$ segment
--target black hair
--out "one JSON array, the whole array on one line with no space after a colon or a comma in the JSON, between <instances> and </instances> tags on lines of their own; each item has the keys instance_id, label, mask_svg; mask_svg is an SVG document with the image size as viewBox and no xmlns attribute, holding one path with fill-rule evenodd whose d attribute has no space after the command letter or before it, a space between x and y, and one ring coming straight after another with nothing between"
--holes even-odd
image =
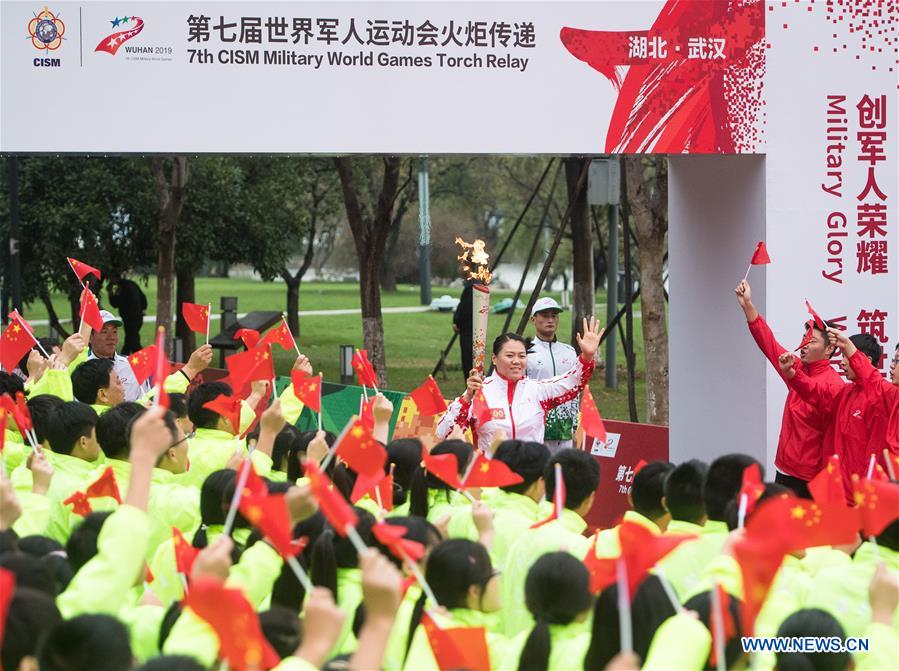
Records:
<instances>
[{"instance_id":1,"label":"black hair","mask_svg":"<svg viewBox=\"0 0 899 671\"><path fill-rule=\"evenodd\" d=\"M207 667L204 666L192 657L184 655L161 655L149 660L135 671L207 671Z\"/></svg>"},{"instance_id":2,"label":"black hair","mask_svg":"<svg viewBox=\"0 0 899 671\"><path fill-rule=\"evenodd\" d=\"M632 601L633 650L641 659L645 659L654 635L659 626L676 612L658 577L649 574L635 592ZM617 585L613 584L602 591L595 603L591 640L584 662L584 669L603 669L620 651L620 631L617 600L618 596Z\"/></svg>"},{"instance_id":3,"label":"black hair","mask_svg":"<svg viewBox=\"0 0 899 671\"><path fill-rule=\"evenodd\" d=\"M32 535L18 539L17 548L19 552L36 558L38 562L48 568L56 583L56 593L58 594L64 591L73 577L74 573L69 563L63 546L57 541L48 537L39 535Z\"/></svg>"},{"instance_id":4,"label":"black hair","mask_svg":"<svg viewBox=\"0 0 899 671\"><path fill-rule=\"evenodd\" d=\"M61 621L62 617L55 603L53 596L40 591L17 585L13 594L6 617L2 647L0 647L0 668L16 671L25 657L34 656L40 641L47 631Z\"/></svg>"},{"instance_id":5,"label":"black hair","mask_svg":"<svg viewBox=\"0 0 899 671\"><path fill-rule=\"evenodd\" d=\"M393 466L394 499L393 504L397 506L405 503L410 489L413 476L421 461L422 449L422 442L417 438L401 438L394 440L387 444L386 449L388 457L386 467L388 471Z\"/></svg>"},{"instance_id":6,"label":"black hair","mask_svg":"<svg viewBox=\"0 0 899 671\"><path fill-rule=\"evenodd\" d=\"M265 638L281 659L292 655L300 645L302 633L300 621L296 612L286 608L272 606L269 610L259 613L258 617L262 632Z\"/></svg>"},{"instance_id":7,"label":"black hair","mask_svg":"<svg viewBox=\"0 0 899 671\"><path fill-rule=\"evenodd\" d=\"M271 595L271 605L287 608L296 614L300 613L306 596L305 590L286 562L282 566L281 572L274 582ZM325 517L318 510L315 514L295 525L292 531L292 538L297 539L305 537L309 542L296 559L308 574L311 563L311 554L313 546L326 527Z\"/></svg>"},{"instance_id":8,"label":"black hair","mask_svg":"<svg viewBox=\"0 0 899 671\"><path fill-rule=\"evenodd\" d=\"M99 390L108 388L110 384L110 375L114 373L114 363L112 359L100 358L96 358L88 360L81 364L72 372L71 377L72 388L75 399L87 404L96 404Z\"/></svg>"},{"instance_id":9,"label":"black hair","mask_svg":"<svg viewBox=\"0 0 899 671\"><path fill-rule=\"evenodd\" d=\"M746 515L746 522L765 500L772 498L787 496L794 496L793 490L779 483L763 483L764 490L755 503L752 512ZM739 501L735 496L728 504L725 510L725 521L730 531L737 529L739 522Z\"/></svg>"},{"instance_id":10,"label":"black hair","mask_svg":"<svg viewBox=\"0 0 899 671\"><path fill-rule=\"evenodd\" d=\"M735 634L724 642L724 655L727 669L735 668L738 662L744 654L741 643L742 631L742 624L740 600L728 594L728 606L729 614L734 624ZM706 591L692 596L683 606L688 611L693 611L697 613L700 620L710 632L714 631L711 618L712 604L712 591ZM709 671L715 671L715 666L709 664L708 659L704 667ZM709 660L712 651L710 650Z\"/></svg>"},{"instance_id":11,"label":"black hair","mask_svg":"<svg viewBox=\"0 0 899 671\"><path fill-rule=\"evenodd\" d=\"M813 637L835 637L845 642L846 636L844 629L833 615L822 609L810 608L795 611L782 622L777 632L778 637L796 638ZM844 671L850 667L853 658L849 652L830 651L825 653L784 653L778 652L775 669L779 671Z\"/></svg>"},{"instance_id":12,"label":"black hair","mask_svg":"<svg viewBox=\"0 0 899 671\"><path fill-rule=\"evenodd\" d=\"M127 628L117 619L108 615L95 614L79 616L57 623L50 631L39 647L38 658L41 671L126 671L132 668L133 659Z\"/></svg>"},{"instance_id":13,"label":"black hair","mask_svg":"<svg viewBox=\"0 0 899 671\"><path fill-rule=\"evenodd\" d=\"M834 321L830 321L822 320L824 325L824 330L818 327L816 320L810 319L804 323L803 327L806 332L810 328L822 335L825 342L825 352L829 349L832 355L836 347L835 345L831 346L829 340L827 329L831 328L835 329L839 329L840 327L838 323Z\"/></svg>"},{"instance_id":14,"label":"black hair","mask_svg":"<svg viewBox=\"0 0 899 671\"><path fill-rule=\"evenodd\" d=\"M877 338L870 334L864 333L852 335L849 339L858 350L868 357L873 367L879 370L883 349Z\"/></svg>"},{"instance_id":15,"label":"black hair","mask_svg":"<svg viewBox=\"0 0 899 671\"><path fill-rule=\"evenodd\" d=\"M0 371L0 395L7 394L13 398L14 398L18 392L22 392L24 394L25 389L23 380L10 372L4 371Z\"/></svg>"},{"instance_id":16,"label":"black hair","mask_svg":"<svg viewBox=\"0 0 899 671\"><path fill-rule=\"evenodd\" d=\"M133 419L146 411L145 407L135 402L123 402L105 412L98 420L96 426L96 437L105 456L111 459L127 460L130 454L130 446L128 438L128 426Z\"/></svg>"},{"instance_id":17,"label":"black hair","mask_svg":"<svg viewBox=\"0 0 899 671\"><path fill-rule=\"evenodd\" d=\"M222 469L209 474L205 479L201 487L200 496L200 527L192 537L192 547L204 549L208 545L207 526L225 524L227 508L230 504L229 491L232 496L236 486L237 472L230 469ZM235 519L235 527L242 517L239 513Z\"/></svg>"},{"instance_id":18,"label":"black hair","mask_svg":"<svg viewBox=\"0 0 899 671\"><path fill-rule=\"evenodd\" d=\"M542 555L531 567L525 580L525 599L527 607L535 619L535 624L524 644L518 664L519 671L548 671L551 645L549 625L569 625L581 613L589 609L592 603L589 573L584 565L567 552L556 552Z\"/></svg>"},{"instance_id":19,"label":"black hair","mask_svg":"<svg viewBox=\"0 0 899 671\"><path fill-rule=\"evenodd\" d=\"M434 547L428 557L425 572L425 579L431 588L439 605L449 610L466 607L469 591L472 586L479 586L483 591L491 579L495 575L489 554L482 544L463 539L449 539L441 542ZM424 592L415 605L411 619L407 639L406 658L423 613L426 597Z\"/></svg>"},{"instance_id":20,"label":"black hair","mask_svg":"<svg viewBox=\"0 0 899 671\"><path fill-rule=\"evenodd\" d=\"M188 416L196 428L203 428L212 429L217 428L221 415L212 410L204 407L205 404L223 395L229 397L233 395L232 389L228 384L221 382L207 382L199 385L193 390L188 399Z\"/></svg>"},{"instance_id":21,"label":"black hair","mask_svg":"<svg viewBox=\"0 0 899 671\"><path fill-rule=\"evenodd\" d=\"M499 354L505 344L509 342L520 342L524 347L526 352L530 352L532 344L532 340L513 332L509 332L499 336L493 341L492 352L495 356Z\"/></svg>"},{"instance_id":22,"label":"black hair","mask_svg":"<svg viewBox=\"0 0 899 671\"><path fill-rule=\"evenodd\" d=\"M0 567L14 574L17 587L23 587L42 592L54 598L59 594L59 586L49 566L29 555L17 552L11 552L0 556Z\"/></svg>"},{"instance_id":23,"label":"black hair","mask_svg":"<svg viewBox=\"0 0 899 671\"><path fill-rule=\"evenodd\" d=\"M302 432L293 425L286 424L275 438L272 453L272 469L286 473L287 469L287 458L292 454L294 459L302 452L297 445L300 436ZM302 453L305 453L305 448L309 444L303 445ZM257 430L260 424L257 424Z\"/></svg>"},{"instance_id":24,"label":"black hair","mask_svg":"<svg viewBox=\"0 0 899 671\"><path fill-rule=\"evenodd\" d=\"M66 402L63 399L52 394L39 394L28 399L27 405L32 421L36 439L39 443L43 443L47 436L47 430L50 423L53 412Z\"/></svg>"},{"instance_id":25,"label":"black hair","mask_svg":"<svg viewBox=\"0 0 899 671\"><path fill-rule=\"evenodd\" d=\"M566 492L565 508L573 510L581 506L597 489L600 478L600 466L596 459L589 453L573 448L563 448L550 457L544 469L544 476L547 500L552 500L555 492L555 480L554 467L556 463L560 464Z\"/></svg>"},{"instance_id":26,"label":"black hair","mask_svg":"<svg viewBox=\"0 0 899 671\"><path fill-rule=\"evenodd\" d=\"M899 519L896 519L877 535L876 540L878 545L886 548L894 552L899 551Z\"/></svg>"},{"instance_id":27,"label":"black hair","mask_svg":"<svg viewBox=\"0 0 899 671\"><path fill-rule=\"evenodd\" d=\"M434 475L427 472L420 463L414 473L410 484L409 505L409 514L427 517L430 505L428 494L431 489L444 492L448 501L452 488ZM452 439L440 442L431 449L430 454L434 456L449 454L455 455L458 466L458 472L460 476L464 473L468 463L472 457L473 451L472 445L462 440Z\"/></svg>"},{"instance_id":28,"label":"black hair","mask_svg":"<svg viewBox=\"0 0 899 671\"><path fill-rule=\"evenodd\" d=\"M703 486L703 500L709 520L718 521L725 521L725 511L728 504L737 495L742 484L743 473L746 467L756 463L759 467L761 476L764 477L764 467L753 457L743 454L729 454L717 458L710 464Z\"/></svg>"},{"instance_id":29,"label":"black hair","mask_svg":"<svg viewBox=\"0 0 899 671\"><path fill-rule=\"evenodd\" d=\"M314 585L328 588L332 593L336 602L338 597L337 574L337 569L357 568L359 560L357 552L352 542L347 537L339 536L330 526L325 528L314 544L311 555L310 578ZM358 519L356 530L367 546L372 544L372 530L375 520L372 514L362 508L353 507Z\"/></svg>"},{"instance_id":30,"label":"black hair","mask_svg":"<svg viewBox=\"0 0 899 671\"><path fill-rule=\"evenodd\" d=\"M438 528L424 518L416 516L398 516L396 517L389 517L384 520L386 524L403 528L405 538L422 544L426 550L434 546L443 539ZM389 560L398 568L403 569L403 562L391 553L389 549L374 538L374 546Z\"/></svg>"},{"instance_id":31,"label":"black hair","mask_svg":"<svg viewBox=\"0 0 899 671\"><path fill-rule=\"evenodd\" d=\"M187 396L182 393L168 393L169 405L169 409L178 419L183 418L188 416Z\"/></svg>"},{"instance_id":32,"label":"black hair","mask_svg":"<svg viewBox=\"0 0 899 671\"><path fill-rule=\"evenodd\" d=\"M667 512L662 502L665 480L674 467L671 463L660 461L653 461L642 467L634 476L630 495L634 511L653 521L664 516Z\"/></svg>"},{"instance_id":33,"label":"black hair","mask_svg":"<svg viewBox=\"0 0 899 671\"><path fill-rule=\"evenodd\" d=\"M667 474L663 488L667 508L672 515L672 519L697 524L701 522L706 513L702 496L703 484L709 467L704 463L696 458L679 464Z\"/></svg>"},{"instance_id":34,"label":"black hair","mask_svg":"<svg viewBox=\"0 0 899 671\"><path fill-rule=\"evenodd\" d=\"M17 546L18 536L14 530L12 528L0 531L0 556L17 551L16 544Z\"/></svg>"},{"instance_id":35,"label":"black hair","mask_svg":"<svg viewBox=\"0 0 899 671\"><path fill-rule=\"evenodd\" d=\"M499 445L494 453L493 458L505 464L515 473L523 477L523 482L500 488L504 491L517 494L523 494L538 480L544 476L545 467L551 456L549 450L544 444L536 442L516 440L506 440Z\"/></svg>"},{"instance_id":36,"label":"black hair","mask_svg":"<svg viewBox=\"0 0 899 671\"><path fill-rule=\"evenodd\" d=\"M158 650L162 650L173 628L180 616L183 610L182 601L173 601L166 610L160 622L159 627L157 643Z\"/></svg>"},{"instance_id":37,"label":"black hair","mask_svg":"<svg viewBox=\"0 0 899 671\"><path fill-rule=\"evenodd\" d=\"M71 568L76 574L98 552L97 541L103 525L112 512L107 510L89 513L77 527L72 532L66 544L66 551Z\"/></svg>"},{"instance_id":38,"label":"black hair","mask_svg":"<svg viewBox=\"0 0 899 671\"><path fill-rule=\"evenodd\" d=\"M88 405L77 401L71 401L60 405L50 416L46 431L48 441L53 452L66 455L70 455L80 438L90 436L98 420L98 416L95 410Z\"/></svg>"},{"instance_id":39,"label":"black hair","mask_svg":"<svg viewBox=\"0 0 899 671\"><path fill-rule=\"evenodd\" d=\"M287 457L287 465L286 472L288 481L295 482L303 475L299 455L305 455L309 444L316 436L316 431L306 431L300 433L296 441L294 441L289 445ZM336 435L331 432L325 432L324 440L330 448L336 440Z\"/></svg>"}]
</instances>

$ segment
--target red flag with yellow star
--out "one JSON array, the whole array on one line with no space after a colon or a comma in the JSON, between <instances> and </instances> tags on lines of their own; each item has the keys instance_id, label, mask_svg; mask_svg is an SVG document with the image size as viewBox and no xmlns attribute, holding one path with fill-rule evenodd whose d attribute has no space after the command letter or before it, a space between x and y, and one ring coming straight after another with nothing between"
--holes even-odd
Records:
<instances>
[{"instance_id":1,"label":"red flag with yellow star","mask_svg":"<svg viewBox=\"0 0 899 671\"><path fill-rule=\"evenodd\" d=\"M116 500L117 503L121 504L122 500L116 480L114 472L110 465L104 471L99 478L86 488L85 495L89 498L110 497Z\"/></svg>"},{"instance_id":2,"label":"red flag with yellow star","mask_svg":"<svg viewBox=\"0 0 899 671\"><path fill-rule=\"evenodd\" d=\"M523 482L522 476L514 472L502 461L495 459L487 459L483 453L477 452L474 457L474 461L466 476L461 482L463 488L474 487L505 487Z\"/></svg>"},{"instance_id":3,"label":"red flag with yellow star","mask_svg":"<svg viewBox=\"0 0 899 671\"><path fill-rule=\"evenodd\" d=\"M585 386L581 401L579 425L584 431L586 435L594 438L605 444L607 440L606 430L598 409L590 391L589 386Z\"/></svg>"},{"instance_id":4,"label":"red flag with yellow star","mask_svg":"<svg viewBox=\"0 0 899 671\"><path fill-rule=\"evenodd\" d=\"M322 375L310 376L302 370L291 370L291 378L294 394L298 400L315 412L321 412L321 395Z\"/></svg>"},{"instance_id":5,"label":"red flag with yellow star","mask_svg":"<svg viewBox=\"0 0 899 671\"><path fill-rule=\"evenodd\" d=\"M234 389L242 388L246 383L258 380L271 380L275 377L270 347L266 345L229 356L225 360Z\"/></svg>"},{"instance_id":6,"label":"red flag with yellow star","mask_svg":"<svg viewBox=\"0 0 899 671\"><path fill-rule=\"evenodd\" d=\"M742 497L746 497L745 511L747 516L752 513L757 501L765 491L764 486L762 482L759 464L753 463L746 467L743 472L741 486L738 494L737 501L740 502Z\"/></svg>"},{"instance_id":7,"label":"red flag with yellow star","mask_svg":"<svg viewBox=\"0 0 899 671\"><path fill-rule=\"evenodd\" d=\"M211 410L228 420L232 428L235 435L239 433L242 404L241 399L235 396L227 396L221 393L221 395L203 405L204 408Z\"/></svg>"},{"instance_id":8,"label":"red flag with yellow star","mask_svg":"<svg viewBox=\"0 0 899 671\"><path fill-rule=\"evenodd\" d=\"M243 328L237 330L234 335L235 340L240 339L246 349L254 349L259 342L260 336L258 331L253 329Z\"/></svg>"},{"instance_id":9,"label":"red flag with yellow star","mask_svg":"<svg viewBox=\"0 0 899 671\"><path fill-rule=\"evenodd\" d=\"M81 491L75 491L73 494L63 501L63 505L73 505L72 512L77 515L85 517L94 511L85 493Z\"/></svg>"},{"instance_id":10,"label":"red flag with yellow star","mask_svg":"<svg viewBox=\"0 0 899 671\"><path fill-rule=\"evenodd\" d=\"M333 448L336 456L341 458L351 469L360 474L371 475L383 471L387 456L386 450L373 436L370 430L365 427L360 418L354 418L349 429L341 434Z\"/></svg>"},{"instance_id":11,"label":"red flag with yellow star","mask_svg":"<svg viewBox=\"0 0 899 671\"><path fill-rule=\"evenodd\" d=\"M16 368L22 358L33 346L35 341L25 322L20 317L11 315L11 321L0 337L0 361L6 371L11 372Z\"/></svg>"},{"instance_id":12,"label":"red flag with yellow star","mask_svg":"<svg viewBox=\"0 0 899 671\"><path fill-rule=\"evenodd\" d=\"M437 383L432 376L429 375L425 382L411 392L410 396L416 405L421 416L427 417L437 415L446 411L447 405Z\"/></svg>"},{"instance_id":13,"label":"red flag with yellow star","mask_svg":"<svg viewBox=\"0 0 899 671\"><path fill-rule=\"evenodd\" d=\"M176 572L181 574L189 578L193 564L200 551L200 548L195 548L185 539L180 530L176 527L172 527L173 545L176 569Z\"/></svg>"},{"instance_id":14,"label":"red flag with yellow star","mask_svg":"<svg viewBox=\"0 0 899 671\"><path fill-rule=\"evenodd\" d=\"M367 387L377 388L377 376L373 367L368 358L367 350L364 349L360 350L357 349L352 360L352 366L356 373L360 384Z\"/></svg>"},{"instance_id":15,"label":"red flag with yellow star","mask_svg":"<svg viewBox=\"0 0 899 671\"><path fill-rule=\"evenodd\" d=\"M96 268L71 257L67 257L67 260L71 268L78 278L80 283L84 284L85 278L89 275L94 275L100 281L102 278L101 272Z\"/></svg>"},{"instance_id":16,"label":"red flag with yellow star","mask_svg":"<svg viewBox=\"0 0 899 671\"><path fill-rule=\"evenodd\" d=\"M187 326L193 331L204 335L207 333L209 320L209 305L204 305L185 302L182 305L182 315Z\"/></svg>"},{"instance_id":17,"label":"red flag with yellow star","mask_svg":"<svg viewBox=\"0 0 899 671\"><path fill-rule=\"evenodd\" d=\"M752 635L756 619L767 597L768 592L785 556L782 545L775 537L753 534L748 532L733 544L732 552L740 567L744 592L741 604L742 626L745 635Z\"/></svg>"},{"instance_id":18,"label":"red flag with yellow star","mask_svg":"<svg viewBox=\"0 0 899 671\"><path fill-rule=\"evenodd\" d=\"M854 501L861 515L861 525L863 532L866 537L876 536L899 517L899 484L874 480L863 479L861 480L853 479Z\"/></svg>"},{"instance_id":19,"label":"red flag with yellow star","mask_svg":"<svg viewBox=\"0 0 899 671\"><path fill-rule=\"evenodd\" d=\"M320 510L332 527L342 536L347 536L347 527L354 526L358 523L358 517L353 509L343 496L337 491L330 479L312 460L305 462L304 469L305 474L309 479L309 484L312 492L319 504Z\"/></svg>"},{"instance_id":20,"label":"red flag with yellow star","mask_svg":"<svg viewBox=\"0 0 899 671\"><path fill-rule=\"evenodd\" d=\"M133 371L138 384L143 384L146 380L150 378L154 371L157 357L157 349L155 344L146 347L128 356L128 361Z\"/></svg>"},{"instance_id":21,"label":"red flag with yellow star","mask_svg":"<svg viewBox=\"0 0 899 671\"><path fill-rule=\"evenodd\" d=\"M828 459L826 466L808 483L808 488L814 500L818 503L835 503L840 502L845 503L846 497L839 461L839 455L835 454Z\"/></svg>"},{"instance_id":22,"label":"red flag with yellow star","mask_svg":"<svg viewBox=\"0 0 899 671\"><path fill-rule=\"evenodd\" d=\"M486 631L484 627L453 628L441 629L428 614L424 613L421 618L421 624L425 631L434 657L440 671L454 671L458 669L465 669L469 671L490 671L489 652L486 639Z\"/></svg>"},{"instance_id":23,"label":"red flag with yellow star","mask_svg":"<svg viewBox=\"0 0 899 671\"><path fill-rule=\"evenodd\" d=\"M378 542L387 548L394 556L402 561L409 560L417 562L424 556L425 550L421 543L405 538L406 531L404 527L383 522L376 522L372 529L374 535Z\"/></svg>"},{"instance_id":24,"label":"red flag with yellow star","mask_svg":"<svg viewBox=\"0 0 899 671\"><path fill-rule=\"evenodd\" d=\"M81 318L83 322L88 324L94 331L101 331L103 328L103 321L96 297L89 289L85 288L82 292L80 301L81 313Z\"/></svg>"},{"instance_id":25,"label":"red flag with yellow star","mask_svg":"<svg viewBox=\"0 0 899 671\"><path fill-rule=\"evenodd\" d=\"M266 490L264 493L247 495L246 488L239 502L239 510L244 517L265 536L272 545L283 557L295 556L303 547L293 543L292 532L292 526L284 494L269 494Z\"/></svg>"},{"instance_id":26,"label":"red flag with yellow star","mask_svg":"<svg viewBox=\"0 0 899 671\"><path fill-rule=\"evenodd\" d=\"M0 396L0 406L12 415L15 422L20 433L23 437L27 438L26 434L33 429L33 424L27 404L23 393L18 391L14 400L10 395L6 394Z\"/></svg>"},{"instance_id":27,"label":"red flag with yellow star","mask_svg":"<svg viewBox=\"0 0 899 671\"><path fill-rule=\"evenodd\" d=\"M280 658L263 636L256 612L240 589L228 588L214 578L202 577L192 582L190 591L182 603L212 627L219 639L221 658L226 661L234 671L267 671L280 664Z\"/></svg>"},{"instance_id":28,"label":"red flag with yellow star","mask_svg":"<svg viewBox=\"0 0 899 671\"><path fill-rule=\"evenodd\" d=\"M282 323L277 327L270 330L263 337L260 344L267 344L271 345L278 344L285 350L291 350L295 348L295 343L292 335L286 323L282 319Z\"/></svg>"},{"instance_id":29,"label":"red flag with yellow star","mask_svg":"<svg viewBox=\"0 0 899 671\"><path fill-rule=\"evenodd\" d=\"M358 474L349 500L354 504L367 495L370 499L378 504L379 508L389 512L393 509L393 476L382 472L370 475Z\"/></svg>"},{"instance_id":30,"label":"red flag with yellow star","mask_svg":"<svg viewBox=\"0 0 899 671\"><path fill-rule=\"evenodd\" d=\"M428 472L454 489L461 489L462 485L459 478L459 468L457 456L451 453L438 455L431 455L425 446L422 446L422 462L424 467Z\"/></svg>"},{"instance_id":31,"label":"red flag with yellow star","mask_svg":"<svg viewBox=\"0 0 899 671\"><path fill-rule=\"evenodd\" d=\"M154 374L155 378L155 384L154 389L155 393L154 404L168 409L170 405L168 395L164 387L164 382L169 372L169 365L165 349L165 327L161 326L157 327L156 348L156 358Z\"/></svg>"}]
</instances>

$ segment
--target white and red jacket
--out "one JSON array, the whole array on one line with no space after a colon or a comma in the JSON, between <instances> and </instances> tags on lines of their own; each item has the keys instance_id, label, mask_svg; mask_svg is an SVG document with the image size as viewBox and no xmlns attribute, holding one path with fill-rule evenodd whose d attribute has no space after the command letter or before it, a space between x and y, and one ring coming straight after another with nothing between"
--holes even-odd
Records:
<instances>
[{"instance_id":1,"label":"white and red jacket","mask_svg":"<svg viewBox=\"0 0 899 671\"><path fill-rule=\"evenodd\" d=\"M508 439L543 442L546 414L552 409L577 397L589 380L594 368L594 362L578 357L573 368L558 376L541 380L526 378L516 381L506 380L495 371L484 382L482 387L483 395L489 409L489 419L479 425L476 416L479 410L461 396L453 401L437 425L437 436L444 440L457 425L463 429L471 427L473 433L477 438L478 447L488 453L495 432L501 428Z\"/></svg>"}]
</instances>

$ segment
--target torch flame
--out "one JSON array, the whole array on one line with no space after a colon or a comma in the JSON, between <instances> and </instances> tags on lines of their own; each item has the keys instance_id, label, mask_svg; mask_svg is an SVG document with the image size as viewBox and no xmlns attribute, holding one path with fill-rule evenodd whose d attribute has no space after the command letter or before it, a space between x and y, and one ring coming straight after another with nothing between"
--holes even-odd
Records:
<instances>
[{"instance_id":1,"label":"torch flame","mask_svg":"<svg viewBox=\"0 0 899 671\"><path fill-rule=\"evenodd\" d=\"M485 244L483 240L476 239L472 243L468 243L458 237L454 241L462 247L462 254L456 258L462 263L463 269L467 274L467 278L488 285L491 279L491 274L489 268L489 256L485 249Z\"/></svg>"}]
</instances>

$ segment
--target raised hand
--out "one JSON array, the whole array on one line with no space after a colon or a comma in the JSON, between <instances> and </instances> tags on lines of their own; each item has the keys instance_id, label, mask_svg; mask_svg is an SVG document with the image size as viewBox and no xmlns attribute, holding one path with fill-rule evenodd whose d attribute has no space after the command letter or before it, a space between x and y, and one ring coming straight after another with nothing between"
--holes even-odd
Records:
<instances>
[{"instance_id":1,"label":"raised hand","mask_svg":"<svg viewBox=\"0 0 899 671\"><path fill-rule=\"evenodd\" d=\"M483 375L476 369L472 369L470 372L466 382L466 391L464 395L468 403L471 402L478 390L480 390L483 384Z\"/></svg>"},{"instance_id":2,"label":"raised hand","mask_svg":"<svg viewBox=\"0 0 899 671\"><path fill-rule=\"evenodd\" d=\"M313 375L313 368L309 359L304 354L299 354L292 367L293 370L298 370L304 372L306 375L311 376Z\"/></svg>"},{"instance_id":3,"label":"raised hand","mask_svg":"<svg viewBox=\"0 0 899 671\"><path fill-rule=\"evenodd\" d=\"M791 352L784 352L779 356L778 361L779 367L786 378L791 379L795 376L796 372L794 368L795 362L795 358Z\"/></svg>"},{"instance_id":4,"label":"raised hand","mask_svg":"<svg viewBox=\"0 0 899 671\"><path fill-rule=\"evenodd\" d=\"M213 355L213 350L212 346L208 344L204 344L199 347L191 354L187 363L183 369L186 375L192 380L197 375L208 367L211 363Z\"/></svg>"},{"instance_id":5,"label":"raised hand","mask_svg":"<svg viewBox=\"0 0 899 671\"><path fill-rule=\"evenodd\" d=\"M604 330L600 328L599 320L592 316L583 320L583 335L578 334L576 338L583 359L588 361L592 360L599 346Z\"/></svg>"}]
</instances>

